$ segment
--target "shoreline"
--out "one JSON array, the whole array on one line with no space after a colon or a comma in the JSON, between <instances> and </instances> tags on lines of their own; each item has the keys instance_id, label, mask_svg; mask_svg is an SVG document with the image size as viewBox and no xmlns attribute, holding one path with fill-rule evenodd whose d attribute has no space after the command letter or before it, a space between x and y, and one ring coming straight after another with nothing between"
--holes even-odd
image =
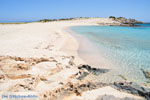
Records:
<instances>
[{"instance_id":1,"label":"shoreline","mask_svg":"<svg viewBox=\"0 0 150 100\"><path fill-rule=\"evenodd\" d=\"M104 84L93 81L92 82L93 78L97 78L96 74L104 74L108 72L108 70L97 68L93 68L87 65L78 65L81 64L85 64L87 63L78 56L78 52L79 44L77 40L67 32L66 33L66 28L73 26L94 25L98 25L98 22L103 23L115 23L111 19L103 18L93 18L89 19L80 19L76 20L44 23L39 22L26 24L10 25L0 25L0 48L1 46L0 53L0 95L4 92L34 92L38 93L40 100L47 99L56 100L61 100L65 98L71 97L67 95L74 95L70 98L74 99L81 98L79 99L84 100L84 95L90 100L94 100L90 96L86 96L90 93L95 93L102 92L108 95L112 95L118 98L123 98L125 97L141 99L142 100L142 97L139 97L139 94L134 95L130 93L126 93L113 88L113 86L107 84ZM95 98L99 97L101 94L94 94ZM90 76L92 80L88 80ZM95 84L95 83L99 84L96 87ZM108 87L105 89L105 85ZM98 88L98 90L94 90ZM68 94L62 94L67 93Z\"/></svg>"},{"instance_id":2,"label":"shoreline","mask_svg":"<svg viewBox=\"0 0 150 100\"><path fill-rule=\"evenodd\" d=\"M66 53L75 57L75 63L79 65L80 64L88 64L80 57L79 56L78 51L79 47L79 43L76 38L71 35L72 34L72 30L71 32L70 27L72 27L73 26L67 27L66 27L62 30L67 33L68 37L64 43L64 46L61 47L63 48L59 49Z\"/></svg>"},{"instance_id":3,"label":"shoreline","mask_svg":"<svg viewBox=\"0 0 150 100\"><path fill-rule=\"evenodd\" d=\"M69 27L69 31L72 37L73 36L75 38L78 43L79 47L78 45L78 51L77 49L78 55L81 59L82 59L89 65L95 68L96 68L112 69L113 68L109 61L108 61L102 57L101 58L101 54L97 51L97 48L93 45L91 41L87 39L88 38L81 35L80 34L75 32L72 30L71 31L71 27ZM110 65L105 65L108 64ZM74 27L73 25L72 27ZM87 44L89 45L86 45ZM98 60L99 59L101 60ZM100 61L102 62L99 62Z\"/></svg>"}]
</instances>

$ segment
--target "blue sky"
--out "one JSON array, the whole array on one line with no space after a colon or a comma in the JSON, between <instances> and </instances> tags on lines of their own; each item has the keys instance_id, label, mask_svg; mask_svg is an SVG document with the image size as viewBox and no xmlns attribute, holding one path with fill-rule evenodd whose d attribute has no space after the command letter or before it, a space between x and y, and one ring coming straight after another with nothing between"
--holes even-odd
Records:
<instances>
[{"instance_id":1,"label":"blue sky","mask_svg":"<svg viewBox=\"0 0 150 100\"><path fill-rule=\"evenodd\" d=\"M24 21L37 20L47 18L52 18L50 19L56 18L60 18L79 17L103 17L116 16L118 17L123 16L129 18L134 18L139 20L146 21L150 22L150 0L0 0L0 21Z\"/></svg>"}]
</instances>

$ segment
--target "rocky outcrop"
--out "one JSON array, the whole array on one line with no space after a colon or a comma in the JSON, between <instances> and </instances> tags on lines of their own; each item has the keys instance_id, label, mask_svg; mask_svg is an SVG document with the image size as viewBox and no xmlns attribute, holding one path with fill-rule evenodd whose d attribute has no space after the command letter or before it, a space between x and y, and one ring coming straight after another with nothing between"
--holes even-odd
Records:
<instances>
[{"instance_id":1,"label":"rocky outcrop","mask_svg":"<svg viewBox=\"0 0 150 100\"><path fill-rule=\"evenodd\" d=\"M113 85L113 87L119 90L124 91L125 91L132 94L137 95L144 97L148 100L150 100L150 88L145 87L137 84L138 83L130 82L115 82Z\"/></svg>"},{"instance_id":2,"label":"rocky outcrop","mask_svg":"<svg viewBox=\"0 0 150 100\"><path fill-rule=\"evenodd\" d=\"M110 24L113 26L115 25L124 26L139 26L135 24L143 24L143 22L133 19L129 19L122 17L115 18L117 17L115 17L111 17L109 18L119 23Z\"/></svg>"},{"instance_id":3,"label":"rocky outcrop","mask_svg":"<svg viewBox=\"0 0 150 100\"><path fill-rule=\"evenodd\" d=\"M103 96L99 96L96 100L139 100L141 99L137 99L128 97L122 98L116 97L112 95L101 95Z\"/></svg>"},{"instance_id":4,"label":"rocky outcrop","mask_svg":"<svg viewBox=\"0 0 150 100\"><path fill-rule=\"evenodd\" d=\"M69 95L74 95L74 94L79 97L82 96L82 93L87 91L91 91L97 89L108 86L116 87L116 89L121 90L123 91L128 90L129 92L130 93L142 96L147 98L150 96L143 90L137 89L135 90L139 92L131 92L133 87L129 86L128 87L129 89L124 89L124 87L118 83L113 84L111 83L103 83L98 81L94 81L88 80L88 76L92 75L98 77L98 76L108 72L110 71L108 69L94 68L88 65L81 65L77 66L74 62L74 57L72 56L62 56L54 58L53 57L47 58L25 58L21 57L5 56L1 56L0 59L0 73L1 71L0 78L0 91L19 92L37 92L39 96L39 100L49 100L47 99L54 100L62 100ZM99 98L106 98L102 96L97 99L102 100ZM109 98L116 98L114 97L106 96Z\"/></svg>"},{"instance_id":5,"label":"rocky outcrop","mask_svg":"<svg viewBox=\"0 0 150 100\"><path fill-rule=\"evenodd\" d=\"M142 24L143 22L133 19L127 19L123 17L118 17L120 18L116 18L115 20L120 22L124 24Z\"/></svg>"},{"instance_id":6,"label":"rocky outcrop","mask_svg":"<svg viewBox=\"0 0 150 100\"><path fill-rule=\"evenodd\" d=\"M79 65L78 67L78 71L77 73L70 76L69 78L69 82L65 83L67 82L60 82L59 84L63 85L61 87L54 90L47 91L43 94L41 94L41 99L45 99L56 100L56 99L61 100L61 99L66 97L67 96L72 94L76 94L77 96L81 96L82 94L82 92L91 90L106 86L110 85L109 84L98 82L92 82L85 79L83 79L89 75L89 74L98 75L108 72L110 70L105 69L93 68L91 66L87 65ZM51 96L48 95L50 94Z\"/></svg>"},{"instance_id":7,"label":"rocky outcrop","mask_svg":"<svg viewBox=\"0 0 150 100\"><path fill-rule=\"evenodd\" d=\"M96 89L102 87L108 86L108 84L104 83L98 83L90 82L86 81L86 82L75 83L75 84L71 82L69 82L63 85L62 87L57 89L50 92L50 90L48 93L48 91L41 95L41 99L45 99L56 100L56 99L61 100L63 98L64 98L69 95L74 94L77 96L81 96L82 94L82 92L91 90ZM48 96L51 95L50 97Z\"/></svg>"}]
</instances>

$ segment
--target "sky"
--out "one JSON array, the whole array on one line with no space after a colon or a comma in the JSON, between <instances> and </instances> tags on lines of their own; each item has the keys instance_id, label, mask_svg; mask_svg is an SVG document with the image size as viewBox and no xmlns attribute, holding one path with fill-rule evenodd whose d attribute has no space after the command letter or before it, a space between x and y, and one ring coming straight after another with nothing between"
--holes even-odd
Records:
<instances>
[{"instance_id":1,"label":"sky","mask_svg":"<svg viewBox=\"0 0 150 100\"><path fill-rule=\"evenodd\" d=\"M51 19L77 17L106 17L113 16L120 17L120 16L128 18L133 18L146 22L150 22L150 0L0 0L0 22L11 21L34 21L47 18Z\"/></svg>"}]
</instances>

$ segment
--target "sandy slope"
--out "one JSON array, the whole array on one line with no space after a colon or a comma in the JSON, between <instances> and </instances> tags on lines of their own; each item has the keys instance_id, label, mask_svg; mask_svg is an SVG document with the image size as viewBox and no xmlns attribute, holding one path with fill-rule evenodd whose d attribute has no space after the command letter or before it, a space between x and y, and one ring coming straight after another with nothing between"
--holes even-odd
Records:
<instances>
[{"instance_id":1,"label":"sandy slope","mask_svg":"<svg viewBox=\"0 0 150 100\"><path fill-rule=\"evenodd\" d=\"M0 25L0 47L1 47L0 51L0 55L9 55L13 56L30 57L47 57L51 55L52 55L51 51L61 52L59 51L62 47L67 50L64 50L74 55L75 54L70 52L76 51L78 45L74 39L67 33L63 30L67 27L81 25L97 25L97 23L112 23L114 22L109 19L101 18L95 18L91 19L83 19L68 21L64 21L44 23L33 23L29 24L13 25ZM63 43L65 42L66 44Z\"/></svg>"}]
</instances>

